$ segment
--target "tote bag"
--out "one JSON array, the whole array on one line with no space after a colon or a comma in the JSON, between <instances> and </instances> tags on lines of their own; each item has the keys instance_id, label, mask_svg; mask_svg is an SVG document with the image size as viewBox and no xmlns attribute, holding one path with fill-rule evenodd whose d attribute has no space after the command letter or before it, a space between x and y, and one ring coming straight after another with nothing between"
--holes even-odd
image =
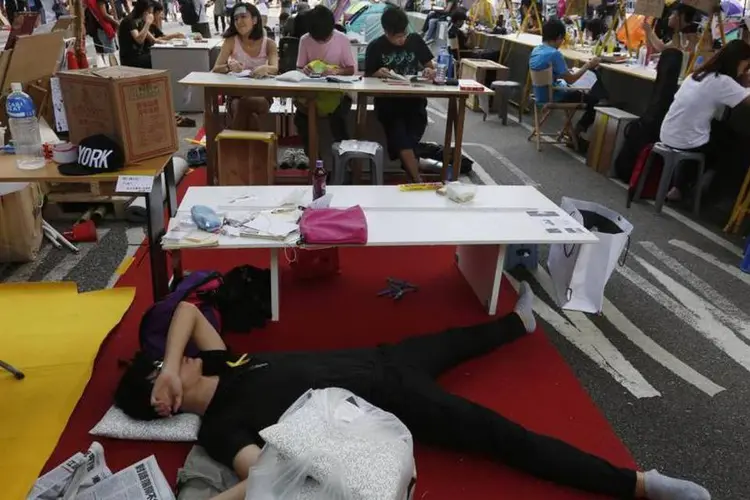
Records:
<instances>
[{"instance_id":1,"label":"tote bag","mask_svg":"<svg viewBox=\"0 0 750 500\"><path fill-rule=\"evenodd\" d=\"M547 265L553 284L557 302L564 309L576 310L595 314L602 310L605 286L618 263L622 265L627 254L630 238L633 228L632 224L615 211L596 203L563 197L560 207L600 239L598 243L576 245L556 244L550 246Z\"/></svg>"}]
</instances>

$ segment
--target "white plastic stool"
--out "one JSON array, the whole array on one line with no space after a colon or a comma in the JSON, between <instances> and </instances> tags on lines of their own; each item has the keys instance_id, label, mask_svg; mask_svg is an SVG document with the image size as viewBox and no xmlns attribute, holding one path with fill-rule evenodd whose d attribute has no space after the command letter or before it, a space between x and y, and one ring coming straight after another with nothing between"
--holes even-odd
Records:
<instances>
[{"instance_id":1,"label":"white plastic stool","mask_svg":"<svg viewBox=\"0 0 750 500\"><path fill-rule=\"evenodd\" d=\"M346 170L351 160L358 159L364 159L369 160L371 183L374 185L384 185L384 162L383 149L381 145L377 143L366 141L354 141L361 145L368 145L373 144L376 146L374 154L364 150L339 152L339 141L332 144L332 153L334 161L333 182L334 185L343 185L346 177Z\"/></svg>"}]
</instances>

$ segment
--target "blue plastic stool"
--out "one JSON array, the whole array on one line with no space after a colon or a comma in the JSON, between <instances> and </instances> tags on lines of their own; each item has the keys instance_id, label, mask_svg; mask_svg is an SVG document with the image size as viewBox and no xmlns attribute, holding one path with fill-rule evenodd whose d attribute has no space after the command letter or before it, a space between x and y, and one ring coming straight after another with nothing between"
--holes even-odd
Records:
<instances>
[{"instance_id":1,"label":"blue plastic stool","mask_svg":"<svg viewBox=\"0 0 750 500\"><path fill-rule=\"evenodd\" d=\"M744 255L743 259L740 265L741 270L746 273L750 273L750 237L748 237Z\"/></svg>"},{"instance_id":2,"label":"blue plastic stool","mask_svg":"<svg viewBox=\"0 0 750 500\"><path fill-rule=\"evenodd\" d=\"M520 267L529 270L536 270L538 266L538 245L534 244L519 244L515 245L508 245L506 249L504 268L506 270L511 270Z\"/></svg>"}]
</instances>

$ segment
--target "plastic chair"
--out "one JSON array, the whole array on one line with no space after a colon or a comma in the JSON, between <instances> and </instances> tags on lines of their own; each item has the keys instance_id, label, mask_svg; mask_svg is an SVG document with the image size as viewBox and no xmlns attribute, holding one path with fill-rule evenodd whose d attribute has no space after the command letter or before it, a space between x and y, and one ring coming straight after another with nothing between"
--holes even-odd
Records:
<instances>
[{"instance_id":1,"label":"plastic chair","mask_svg":"<svg viewBox=\"0 0 750 500\"><path fill-rule=\"evenodd\" d=\"M339 141L332 144L332 153L334 161L333 182L334 185L343 185L346 177L346 170L351 160L358 159L364 159L368 160L371 167L371 183L374 185L384 185L384 158L383 149L381 145L377 143L371 143L367 141L355 141L360 144L374 144L377 146L374 155L364 150L354 151L339 152Z\"/></svg>"},{"instance_id":2,"label":"plastic chair","mask_svg":"<svg viewBox=\"0 0 750 500\"><path fill-rule=\"evenodd\" d=\"M502 125L507 125L508 109L508 105L511 95L517 91L520 87L519 82L509 81L493 81L490 88L495 92L495 105L498 110L498 116L502 121ZM518 111L518 120L521 124L522 114L522 109L519 104Z\"/></svg>"},{"instance_id":3,"label":"plastic chair","mask_svg":"<svg viewBox=\"0 0 750 500\"><path fill-rule=\"evenodd\" d=\"M653 147L647 159L640 177L635 194L634 200L639 199L653 163L655 156L661 156L663 160L663 167L655 199L655 209L657 213L661 212L667 194L669 190L673 175L677 167L684 162L689 161L694 161L698 163L698 181L695 190L695 194L693 206L693 211L695 215L699 215L705 164L705 155L702 153L685 151L672 148L661 142L657 142Z\"/></svg>"},{"instance_id":4,"label":"plastic chair","mask_svg":"<svg viewBox=\"0 0 750 500\"><path fill-rule=\"evenodd\" d=\"M552 144L562 144L566 143L568 139L572 142L574 147L578 150L577 137L573 130L572 120L576 112L585 108L585 103L563 103L554 101L554 79L552 69L553 68L549 67L545 69L536 71L529 70L531 82L534 87L546 87L549 95L546 103L538 103L534 98L534 128L527 140L536 138L537 150L541 152L542 137L556 137ZM565 120L562 127L558 133L542 133L541 129L551 113L557 110L562 111L565 115Z\"/></svg>"},{"instance_id":5,"label":"plastic chair","mask_svg":"<svg viewBox=\"0 0 750 500\"><path fill-rule=\"evenodd\" d=\"M282 37L279 41L278 49L279 55L279 74L282 74L288 71L296 70L296 64L299 48L300 39L295 37Z\"/></svg>"}]
</instances>

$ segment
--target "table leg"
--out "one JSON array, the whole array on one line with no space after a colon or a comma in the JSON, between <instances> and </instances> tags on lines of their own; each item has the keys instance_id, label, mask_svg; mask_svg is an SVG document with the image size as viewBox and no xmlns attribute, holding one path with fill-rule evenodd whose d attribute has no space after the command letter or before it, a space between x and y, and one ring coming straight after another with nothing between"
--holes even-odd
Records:
<instances>
[{"instance_id":1,"label":"table leg","mask_svg":"<svg viewBox=\"0 0 750 500\"><path fill-rule=\"evenodd\" d=\"M482 304L486 308L489 315L496 315L501 280L503 275L506 245L459 245L456 251L456 260L458 268L477 296Z\"/></svg>"},{"instance_id":2,"label":"table leg","mask_svg":"<svg viewBox=\"0 0 750 500\"><path fill-rule=\"evenodd\" d=\"M270 251L270 285L272 321L279 321L279 258L278 254L279 250L273 247Z\"/></svg>"},{"instance_id":3,"label":"table leg","mask_svg":"<svg viewBox=\"0 0 750 500\"><path fill-rule=\"evenodd\" d=\"M456 98L449 98L448 103L448 107L446 119L444 140L443 149L443 157L442 180L445 181L455 179L449 177L450 152L452 147L452 142L456 111Z\"/></svg>"},{"instance_id":4,"label":"table leg","mask_svg":"<svg viewBox=\"0 0 750 500\"><path fill-rule=\"evenodd\" d=\"M205 139L207 154L207 182L209 186L214 186L219 185L218 172L218 152L215 143L215 138L220 130L219 120L220 121L218 98L220 94L214 89L210 88L206 88L204 92L204 107L205 105L204 119Z\"/></svg>"},{"instance_id":5,"label":"table leg","mask_svg":"<svg viewBox=\"0 0 750 500\"><path fill-rule=\"evenodd\" d=\"M357 93L357 108L355 130L355 137L359 140L365 140L367 121L367 113L368 95L361 93ZM356 159L352 167L352 184L356 185L362 183L362 172L366 160ZM375 170L371 170L371 179L374 179Z\"/></svg>"},{"instance_id":6,"label":"table leg","mask_svg":"<svg viewBox=\"0 0 750 500\"><path fill-rule=\"evenodd\" d=\"M466 104L467 99L463 97L459 97L457 107L458 107L455 122L455 127L454 131L455 135L453 153L453 180L458 180L461 173L462 153L462 141L465 116Z\"/></svg>"},{"instance_id":7,"label":"table leg","mask_svg":"<svg viewBox=\"0 0 750 500\"><path fill-rule=\"evenodd\" d=\"M319 145L317 123L317 108L315 99L312 97L308 97L307 102L308 129L309 139L308 149L309 153L309 178L312 183L312 176L315 163L319 159L318 147Z\"/></svg>"},{"instance_id":8,"label":"table leg","mask_svg":"<svg viewBox=\"0 0 750 500\"><path fill-rule=\"evenodd\" d=\"M147 225L147 237L152 279L153 300L156 301L167 295L169 280L167 274L166 254L161 247L161 240L165 233L163 205L164 200L162 180L162 175L156 175L153 184L151 191L146 195Z\"/></svg>"},{"instance_id":9,"label":"table leg","mask_svg":"<svg viewBox=\"0 0 750 500\"><path fill-rule=\"evenodd\" d=\"M174 168L173 158L170 158L164 170L164 178L166 193L166 198L169 217L172 218L176 216L178 205L176 191L176 180Z\"/></svg>"}]
</instances>

